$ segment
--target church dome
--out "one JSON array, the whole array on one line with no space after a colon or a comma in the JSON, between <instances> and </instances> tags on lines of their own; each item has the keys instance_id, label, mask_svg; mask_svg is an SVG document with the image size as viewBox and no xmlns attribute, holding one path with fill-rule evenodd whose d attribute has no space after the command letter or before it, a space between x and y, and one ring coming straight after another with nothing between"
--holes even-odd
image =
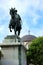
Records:
<instances>
[{"instance_id":1,"label":"church dome","mask_svg":"<svg viewBox=\"0 0 43 65\"><path fill-rule=\"evenodd\" d=\"M21 40L23 42L29 42L36 38L34 35L26 35L22 37Z\"/></svg>"}]
</instances>

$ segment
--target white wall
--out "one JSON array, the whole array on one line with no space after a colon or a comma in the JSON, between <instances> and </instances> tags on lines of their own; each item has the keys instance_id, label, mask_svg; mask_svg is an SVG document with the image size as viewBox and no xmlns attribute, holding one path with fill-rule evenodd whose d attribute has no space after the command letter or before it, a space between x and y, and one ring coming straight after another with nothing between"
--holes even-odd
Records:
<instances>
[{"instance_id":1,"label":"white wall","mask_svg":"<svg viewBox=\"0 0 43 65\"><path fill-rule=\"evenodd\" d=\"M13 47L15 48L11 47L13 48L8 47L10 48L3 48L2 50L4 57L1 59L2 65L18 65L19 64L18 57L18 47Z\"/></svg>"},{"instance_id":2,"label":"white wall","mask_svg":"<svg viewBox=\"0 0 43 65\"><path fill-rule=\"evenodd\" d=\"M3 55L4 55L1 60L1 65L19 65L19 54L18 56L19 52L19 48L18 50L19 45L15 46L9 47L3 47L2 50ZM26 52L26 48L25 50L24 46L21 45L21 65L27 65Z\"/></svg>"}]
</instances>

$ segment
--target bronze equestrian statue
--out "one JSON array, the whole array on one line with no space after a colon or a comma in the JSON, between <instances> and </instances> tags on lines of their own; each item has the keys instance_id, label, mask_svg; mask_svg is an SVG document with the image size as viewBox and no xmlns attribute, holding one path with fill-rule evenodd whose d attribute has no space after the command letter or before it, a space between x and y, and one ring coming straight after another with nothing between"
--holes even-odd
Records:
<instances>
[{"instance_id":1,"label":"bronze equestrian statue","mask_svg":"<svg viewBox=\"0 0 43 65\"><path fill-rule=\"evenodd\" d=\"M13 28L16 36L17 34L19 37L22 26L21 28L21 18L19 14L17 14L17 10L15 8L11 8L10 11L10 13L11 17L9 27L11 33ZM18 30L18 35L17 33Z\"/></svg>"}]
</instances>

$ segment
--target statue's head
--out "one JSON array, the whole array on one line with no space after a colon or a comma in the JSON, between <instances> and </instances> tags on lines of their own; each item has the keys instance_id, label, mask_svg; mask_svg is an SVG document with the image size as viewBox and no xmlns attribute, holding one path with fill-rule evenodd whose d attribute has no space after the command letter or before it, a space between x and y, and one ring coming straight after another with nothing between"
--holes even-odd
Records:
<instances>
[{"instance_id":1,"label":"statue's head","mask_svg":"<svg viewBox=\"0 0 43 65\"><path fill-rule=\"evenodd\" d=\"M18 12L17 11L15 8L11 8L10 11L10 15L15 15L13 14Z\"/></svg>"},{"instance_id":2,"label":"statue's head","mask_svg":"<svg viewBox=\"0 0 43 65\"><path fill-rule=\"evenodd\" d=\"M14 12L18 12L17 11L14 7Z\"/></svg>"}]
</instances>

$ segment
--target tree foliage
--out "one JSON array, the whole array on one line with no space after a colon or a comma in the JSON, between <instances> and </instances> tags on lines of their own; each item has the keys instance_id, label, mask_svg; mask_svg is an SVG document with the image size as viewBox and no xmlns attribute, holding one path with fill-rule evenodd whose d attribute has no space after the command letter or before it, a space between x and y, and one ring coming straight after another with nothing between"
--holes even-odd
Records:
<instances>
[{"instance_id":1,"label":"tree foliage","mask_svg":"<svg viewBox=\"0 0 43 65\"><path fill-rule=\"evenodd\" d=\"M38 37L40 38L35 38L37 39L33 40L27 52L27 55L28 63L31 63L35 65L43 65L43 37Z\"/></svg>"}]
</instances>

